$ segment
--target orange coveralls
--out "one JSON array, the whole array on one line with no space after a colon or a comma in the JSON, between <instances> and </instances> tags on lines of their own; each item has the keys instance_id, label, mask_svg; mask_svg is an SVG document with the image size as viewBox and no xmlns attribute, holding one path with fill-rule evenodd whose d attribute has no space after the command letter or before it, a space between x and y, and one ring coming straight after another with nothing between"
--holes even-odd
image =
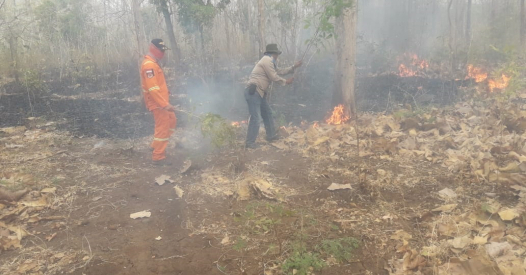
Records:
<instances>
[{"instance_id":1,"label":"orange coveralls","mask_svg":"<svg viewBox=\"0 0 526 275\"><path fill-rule=\"evenodd\" d=\"M169 105L169 97L170 93L167 87L163 71L155 59L146 55L141 65L140 73L144 99L147 109L153 113L155 124L154 138L151 146L153 150L152 160L156 161L161 160L166 158L165 151L168 144L168 140L175 130L177 121L174 111L168 111L163 108Z\"/></svg>"}]
</instances>

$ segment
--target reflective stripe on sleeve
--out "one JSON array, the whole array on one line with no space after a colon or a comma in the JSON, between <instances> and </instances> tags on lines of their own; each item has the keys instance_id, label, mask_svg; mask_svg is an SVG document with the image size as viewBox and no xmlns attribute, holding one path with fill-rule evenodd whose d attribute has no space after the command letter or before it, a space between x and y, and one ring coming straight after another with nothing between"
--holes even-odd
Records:
<instances>
[{"instance_id":1,"label":"reflective stripe on sleeve","mask_svg":"<svg viewBox=\"0 0 526 275\"><path fill-rule=\"evenodd\" d=\"M155 138L152 140L157 141L167 141L170 139L168 138Z\"/></svg>"},{"instance_id":2,"label":"reflective stripe on sleeve","mask_svg":"<svg viewBox=\"0 0 526 275\"><path fill-rule=\"evenodd\" d=\"M159 86L155 86L148 89L150 90L147 91L160 90L160 87Z\"/></svg>"}]
</instances>

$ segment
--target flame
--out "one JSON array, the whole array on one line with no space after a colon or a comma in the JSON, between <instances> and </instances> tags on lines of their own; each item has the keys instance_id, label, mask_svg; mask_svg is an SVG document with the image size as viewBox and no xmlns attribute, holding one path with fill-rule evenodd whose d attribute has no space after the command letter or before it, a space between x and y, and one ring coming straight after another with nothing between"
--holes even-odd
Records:
<instances>
[{"instance_id":1,"label":"flame","mask_svg":"<svg viewBox=\"0 0 526 275\"><path fill-rule=\"evenodd\" d=\"M234 127L239 127L243 124L247 124L247 121L234 121L230 124Z\"/></svg>"},{"instance_id":2,"label":"flame","mask_svg":"<svg viewBox=\"0 0 526 275\"><path fill-rule=\"evenodd\" d=\"M495 89L505 89L509 84L510 79L511 81L511 77L505 76L507 75L502 74L500 79L495 80L491 79L488 81L488 85L490 92L494 92Z\"/></svg>"},{"instance_id":3,"label":"flame","mask_svg":"<svg viewBox=\"0 0 526 275\"><path fill-rule=\"evenodd\" d=\"M476 83L480 83L486 81L487 79L489 91L494 92L496 88L501 90L507 88L512 77L509 77L504 74L502 74L500 78L494 79L488 77L488 73L483 69L472 65L468 65L467 70L468 68L468 74L465 79L474 79Z\"/></svg>"},{"instance_id":4,"label":"flame","mask_svg":"<svg viewBox=\"0 0 526 275\"><path fill-rule=\"evenodd\" d=\"M311 126L314 128L318 128L319 126L318 122L313 122L315 123Z\"/></svg>"},{"instance_id":5,"label":"flame","mask_svg":"<svg viewBox=\"0 0 526 275\"><path fill-rule=\"evenodd\" d=\"M402 77L410 77L420 75L422 74L421 70L427 70L425 69L429 68L429 64L426 60L422 59L419 58L418 55L414 54L409 54L407 53L403 55L403 59L408 60L407 64L401 63L398 68L399 72L399 76Z\"/></svg>"},{"instance_id":6,"label":"flame","mask_svg":"<svg viewBox=\"0 0 526 275\"><path fill-rule=\"evenodd\" d=\"M476 67L472 65L468 65L468 74L466 77L466 79L474 79L476 83L479 83L485 81L488 77L488 73L484 71L484 69Z\"/></svg>"},{"instance_id":7,"label":"flame","mask_svg":"<svg viewBox=\"0 0 526 275\"><path fill-rule=\"evenodd\" d=\"M343 105L341 104L337 106L336 106L333 111L331 117L329 117L326 121L328 124L339 125L344 123L350 119L351 118L347 115L345 115L345 109Z\"/></svg>"},{"instance_id":8,"label":"flame","mask_svg":"<svg viewBox=\"0 0 526 275\"><path fill-rule=\"evenodd\" d=\"M402 77L409 77L416 76L416 72L410 69L403 64L400 64L399 69L399 76Z\"/></svg>"}]
</instances>

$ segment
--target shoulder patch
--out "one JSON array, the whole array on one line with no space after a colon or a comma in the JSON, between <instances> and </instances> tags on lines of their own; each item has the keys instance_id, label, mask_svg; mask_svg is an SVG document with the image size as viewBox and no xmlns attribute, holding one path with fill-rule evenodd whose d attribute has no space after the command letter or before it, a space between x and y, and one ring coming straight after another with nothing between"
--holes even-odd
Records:
<instances>
[{"instance_id":1,"label":"shoulder patch","mask_svg":"<svg viewBox=\"0 0 526 275\"><path fill-rule=\"evenodd\" d=\"M154 75L154 71L153 69L149 69L145 71L145 73L147 78L153 78L155 74Z\"/></svg>"}]
</instances>

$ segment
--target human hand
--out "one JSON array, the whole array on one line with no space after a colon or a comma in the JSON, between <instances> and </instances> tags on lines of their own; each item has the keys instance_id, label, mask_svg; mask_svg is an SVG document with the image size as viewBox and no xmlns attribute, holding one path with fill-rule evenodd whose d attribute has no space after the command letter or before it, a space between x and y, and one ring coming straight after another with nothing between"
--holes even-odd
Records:
<instances>
[{"instance_id":1,"label":"human hand","mask_svg":"<svg viewBox=\"0 0 526 275\"><path fill-rule=\"evenodd\" d=\"M301 59L300 61L298 61L294 64L294 68L297 68L302 66L303 62Z\"/></svg>"},{"instance_id":2,"label":"human hand","mask_svg":"<svg viewBox=\"0 0 526 275\"><path fill-rule=\"evenodd\" d=\"M286 80L286 84L288 85L293 83L294 77L292 77Z\"/></svg>"}]
</instances>

